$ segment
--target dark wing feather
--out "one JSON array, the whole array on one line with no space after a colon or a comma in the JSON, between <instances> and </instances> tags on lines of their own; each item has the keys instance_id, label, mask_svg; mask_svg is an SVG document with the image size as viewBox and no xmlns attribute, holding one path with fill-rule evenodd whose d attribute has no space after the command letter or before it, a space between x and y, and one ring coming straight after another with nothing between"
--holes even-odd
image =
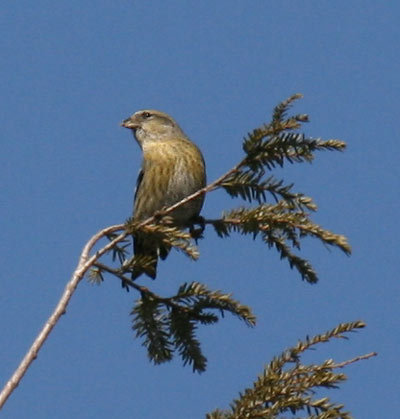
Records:
<instances>
[{"instance_id":1,"label":"dark wing feather","mask_svg":"<svg viewBox=\"0 0 400 419\"><path fill-rule=\"evenodd\" d=\"M143 179L144 173L143 169L140 169L138 175L136 183L136 186L134 194L134 202L136 201L139 189Z\"/></svg>"}]
</instances>

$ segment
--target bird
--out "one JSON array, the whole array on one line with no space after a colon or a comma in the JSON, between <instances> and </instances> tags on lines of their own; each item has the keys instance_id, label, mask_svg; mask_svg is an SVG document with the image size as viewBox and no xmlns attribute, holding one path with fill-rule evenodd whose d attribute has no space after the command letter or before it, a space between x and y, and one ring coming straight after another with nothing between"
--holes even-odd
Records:
<instances>
[{"instance_id":1,"label":"bird","mask_svg":"<svg viewBox=\"0 0 400 419\"><path fill-rule=\"evenodd\" d=\"M138 110L120 124L124 127L130 129L140 148L143 156L141 168L138 175L134 197L133 221L143 221L154 215L163 208L167 208L199 190L206 185L206 173L204 157L196 144L191 141L172 117L165 113L157 110ZM170 248L143 233L134 235L134 260L146 256L150 258L145 264L132 264L132 280L143 274L156 279L158 256L163 260L168 256ZM174 210L170 214L172 225L180 229L191 228L198 218L204 202L204 194L201 195Z\"/></svg>"}]
</instances>

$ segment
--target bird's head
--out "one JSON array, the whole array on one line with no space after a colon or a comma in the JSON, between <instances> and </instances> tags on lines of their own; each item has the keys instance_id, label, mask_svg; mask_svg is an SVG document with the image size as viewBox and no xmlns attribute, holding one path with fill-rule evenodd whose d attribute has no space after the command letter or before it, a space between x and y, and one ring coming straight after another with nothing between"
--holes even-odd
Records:
<instances>
[{"instance_id":1,"label":"bird's head","mask_svg":"<svg viewBox=\"0 0 400 419\"><path fill-rule=\"evenodd\" d=\"M186 137L181 129L174 119L167 114L163 112L155 110L141 110L136 112L130 117L124 120L121 124L121 126L132 130L136 139L141 147L145 142L165 140L171 138Z\"/></svg>"}]
</instances>

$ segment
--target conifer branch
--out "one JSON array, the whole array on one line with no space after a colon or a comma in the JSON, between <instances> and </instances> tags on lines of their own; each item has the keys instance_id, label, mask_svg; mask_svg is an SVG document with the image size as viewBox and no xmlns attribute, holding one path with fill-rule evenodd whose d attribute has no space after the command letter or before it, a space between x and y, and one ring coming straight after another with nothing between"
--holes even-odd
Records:
<instances>
[{"instance_id":1,"label":"conifer branch","mask_svg":"<svg viewBox=\"0 0 400 419\"><path fill-rule=\"evenodd\" d=\"M173 309L170 313L170 332L173 338L176 349L183 360L183 365L191 364L193 368L193 371L204 372L207 364L207 359L202 353L199 341L197 340L195 335L196 327L196 320L187 313Z\"/></svg>"},{"instance_id":2,"label":"conifer branch","mask_svg":"<svg viewBox=\"0 0 400 419\"><path fill-rule=\"evenodd\" d=\"M247 235L252 235L254 240L260 234L262 239L269 247L275 247L281 257L288 260L291 268L296 268L303 279L310 283L316 283L318 279L315 271L308 261L294 254L291 250L290 246L296 249L300 249L302 238L308 236L317 238L325 244L340 248L346 254L351 254L351 249L345 236L333 233L311 222L308 217L308 214L302 211L293 211L290 203L283 200L274 205L264 204L254 208L238 208L224 214L221 219L213 220L205 220L205 224L212 224L217 233L221 237L228 237L232 231Z\"/></svg>"},{"instance_id":3,"label":"conifer branch","mask_svg":"<svg viewBox=\"0 0 400 419\"><path fill-rule=\"evenodd\" d=\"M293 184L285 185L282 180L277 180L271 175L265 178L265 174L277 165L283 166L285 162L294 163L314 160L314 151L327 150L343 150L347 144L339 140L325 140L308 138L303 134L296 132L308 119L307 115L301 114L286 118L287 112L294 102L303 96L299 94L295 94L280 104L274 109L272 121L252 131L243 141L244 158L229 171L210 184L170 207L159 211L148 219L138 223L128 222L126 227L133 235L143 231L162 234L162 240L165 245L177 248L193 259L198 258L198 250L191 243L189 235L179 237L178 231L168 231L162 227L160 222L174 210L203 194L222 188L234 198L239 197L248 202L258 201L259 206L255 208L243 208L226 213L220 220L207 220L206 225L211 223L219 236L225 238L233 231L243 234L261 235L263 241L270 247L275 247L283 258L287 259L291 267L296 269L304 280L311 283L318 282L317 274L308 261L293 253L291 248L300 249L301 239L308 236L317 238L325 244L337 247L347 254L351 254L351 249L345 237L331 232L313 223L305 211L316 211L317 207L312 199L301 193L292 192ZM267 204L268 196L272 196L276 204ZM133 263L141 265L141 261L133 259Z\"/></svg>"},{"instance_id":4,"label":"conifer branch","mask_svg":"<svg viewBox=\"0 0 400 419\"><path fill-rule=\"evenodd\" d=\"M122 280L123 288L132 288L138 291L141 295L131 312L133 319L133 328L136 332L136 336L142 338L150 360L157 364L170 361L176 350L181 357L184 365L191 364L194 371L203 372L208 362L201 350L200 344L195 335L198 323L205 325L216 323L219 318L209 310L217 310L223 318L225 312L229 312L245 322L249 326L254 326L256 320L250 308L233 299L230 294L224 294L219 291L211 291L204 285L197 282L187 283L180 286L176 295L169 297L161 297L147 288L124 276L122 271L107 266L97 261L94 265L96 271L95 276L102 279L104 271Z\"/></svg>"},{"instance_id":5,"label":"conifer branch","mask_svg":"<svg viewBox=\"0 0 400 419\"><path fill-rule=\"evenodd\" d=\"M218 310L222 316L227 310L250 325L254 323L254 317L249 309L232 299L230 295L210 291L195 283L186 286L175 297L159 298L149 290L142 288L123 275L130 270L130 262L145 265L150 263L146 258L130 260L126 238L130 235L140 233L156 235L166 246L175 247L193 259L198 258L198 251L191 241L191 233L183 232L167 223L166 219L175 209L211 191L222 188L234 197L240 197L248 202L257 201L260 205L256 208L233 210L212 223L218 235L226 238L233 230L243 234L261 235L264 242L277 249L282 257L287 258L291 266L296 268L305 280L316 283L317 277L310 264L292 253L291 247L300 249L300 239L306 236L316 237L324 243L338 247L346 253L351 252L345 237L330 232L311 222L305 211L315 211L316 207L312 200L300 193L292 192L292 186L270 177L264 178L266 172L285 163L312 162L315 151L328 150L343 150L346 144L342 141L313 139L296 132L308 119L307 115L286 116L290 106L302 96L297 93L276 107L271 122L254 130L243 141L244 158L231 169L210 184L173 205L138 223L130 221L123 225L109 227L94 235L85 246L76 269L57 306L21 363L0 394L0 409L20 381L61 316L65 312L73 293L86 272L93 266L92 279L102 282L104 271L121 279L125 288L135 288L142 296L132 311L134 318L134 327L138 335L143 338L151 359L157 363L170 359L174 350L178 350L185 363L191 363L195 370L202 371L206 364L194 334L197 323L211 324L219 320L214 314L204 310ZM120 269L107 268L97 261L107 253L122 265ZM97 242L105 236L110 241L90 257L90 253ZM275 206L267 203L269 194L276 201Z\"/></svg>"},{"instance_id":6,"label":"conifer branch","mask_svg":"<svg viewBox=\"0 0 400 419\"><path fill-rule=\"evenodd\" d=\"M277 181L273 176L269 176L267 179L263 180L264 172L254 172L248 169L237 173L224 181L221 185L232 197L239 197L249 202L256 200L259 204L267 202L267 192L272 196L275 202L279 202L279 198L284 199L287 203L291 205L293 209L302 210L306 209L312 211L316 211L317 207L311 198L307 197L300 193L292 193L293 184L283 185L283 180Z\"/></svg>"},{"instance_id":7,"label":"conifer branch","mask_svg":"<svg viewBox=\"0 0 400 419\"><path fill-rule=\"evenodd\" d=\"M267 366L251 388L246 389L239 394L239 398L233 401L230 410L223 411L218 409L207 415L207 419L227 419L260 418L276 419L281 418L283 414L299 415L306 413L308 419L321 418L348 419L352 417L349 412L344 411L344 406L330 401L328 397L316 398L316 390L336 388L347 379L346 374L335 372L335 369L342 368L350 364L376 356L374 352L351 359L337 364L332 360L327 360L319 364L312 364L308 365L302 364L300 356L303 352L320 343L327 342L334 338L346 338L344 334L364 327L365 323L358 321L356 322L340 324L332 330L312 338L308 337L272 360Z\"/></svg>"},{"instance_id":8,"label":"conifer branch","mask_svg":"<svg viewBox=\"0 0 400 419\"><path fill-rule=\"evenodd\" d=\"M180 287L177 294L167 298L157 296L153 293L146 290L132 311L133 317L133 327L139 337L143 337L143 345L147 348L149 358L156 363L166 362L172 359L173 354L176 350L183 360L184 365L191 364L194 371L201 372L205 371L207 360L201 350L200 344L196 337L196 331L198 323L206 325L216 323L219 318L208 310L218 310L223 318L225 312L230 312L246 322L250 326L255 325L255 318L249 307L243 305L233 299L227 294L223 294L218 291L210 291L202 284L194 282L189 284L185 284ZM160 319L160 325L151 330L156 319ZM145 307L149 303L149 308Z\"/></svg>"},{"instance_id":9,"label":"conifer branch","mask_svg":"<svg viewBox=\"0 0 400 419\"><path fill-rule=\"evenodd\" d=\"M162 242L167 245L181 251L193 260L198 259L199 253L196 246L192 242L192 238L191 234L169 224L147 224L143 225L140 222L128 221L127 226L127 230L130 235L134 235L139 232L144 233L151 239L152 238L158 242Z\"/></svg>"},{"instance_id":10,"label":"conifer branch","mask_svg":"<svg viewBox=\"0 0 400 419\"><path fill-rule=\"evenodd\" d=\"M142 294L142 298L137 302L131 313L133 316L133 328L136 332L136 336L144 338L143 345L147 348L149 359L158 364L171 360L173 356L173 344L170 339L168 315L164 307L162 307L159 301L146 294Z\"/></svg>"},{"instance_id":11,"label":"conifer branch","mask_svg":"<svg viewBox=\"0 0 400 419\"><path fill-rule=\"evenodd\" d=\"M347 254L352 252L345 236L332 233L310 221L309 216L305 211L316 211L317 207L311 198L305 196L301 193L292 192L293 184L285 185L282 180L277 180L271 175L265 178L265 174L277 165L282 166L286 160L288 163L311 162L314 158L314 152L321 150L335 150L342 151L346 145L343 141L306 138L304 134L296 132L304 122L308 122L308 116L303 114L287 117L288 109L303 95L295 94L280 104L274 109L272 121L252 131L243 141L244 158L229 171L210 184L168 208L163 209L146 220L139 222L127 221L126 228L132 235L144 233L157 236L168 247L173 247L183 252L192 259L198 259L198 251L191 241L191 235L180 231L174 227L163 227L172 211L194 199L216 189L222 188L233 197L239 197L249 202L256 201L261 205L255 208L234 210L224 215L222 220L213 222L214 229L220 237L228 237L232 230L242 234L251 234L255 237L260 234L264 242L270 247L275 247L283 258L287 259L291 267L296 269L304 280L311 283L318 282L317 274L308 261L294 254L291 248L300 249L301 239L308 236L317 238L325 244L338 247ZM124 265L128 269L134 265L144 269L146 265L152 266L150 262L144 259L134 258ZM268 196L272 196L276 203L275 206L267 203Z\"/></svg>"}]
</instances>

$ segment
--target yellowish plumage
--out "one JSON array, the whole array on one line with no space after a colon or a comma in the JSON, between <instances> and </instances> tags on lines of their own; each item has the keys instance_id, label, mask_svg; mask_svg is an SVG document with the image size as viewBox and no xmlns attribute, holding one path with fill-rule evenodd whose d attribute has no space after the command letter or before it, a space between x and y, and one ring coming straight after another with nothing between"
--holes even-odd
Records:
<instances>
[{"instance_id":1,"label":"yellowish plumage","mask_svg":"<svg viewBox=\"0 0 400 419\"><path fill-rule=\"evenodd\" d=\"M172 205L205 186L206 182L205 165L203 157L197 146L187 137L173 118L163 112L152 110L143 110L135 113L129 118L124 121L122 125L133 130L134 135L143 153L143 159L134 202L134 219L140 221L152 216L157 211ZM145 272L139 269L133 272L134 279L144 272L154 278L156 272L157 256L166 257L168 253L168 249L148 238L142 236L134 238L134 246L135 256L147 255L154 257L155 261L151 269ZM204 195L176 209L171 215L175 225L180 228L185 228L191 225L195 217L199 215L204 199Z\"/></svg>"}]
</instances>

